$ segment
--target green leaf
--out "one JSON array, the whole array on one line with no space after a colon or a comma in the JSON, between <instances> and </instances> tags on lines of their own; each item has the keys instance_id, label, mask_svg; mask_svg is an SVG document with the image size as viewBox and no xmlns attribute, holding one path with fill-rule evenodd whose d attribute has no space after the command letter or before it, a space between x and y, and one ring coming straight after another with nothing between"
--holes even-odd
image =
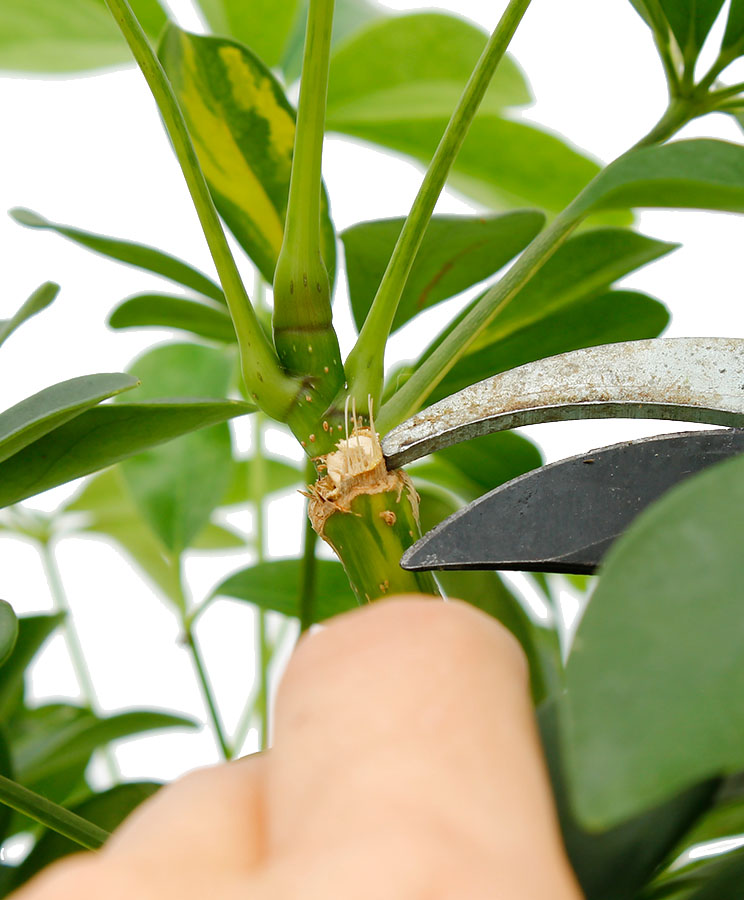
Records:
<instances>
[{"instance_id":1,"label":"green leaf","mask_svg":"<svg viewBox=\"0 0 744 900\"><path fill-rule=\"evenodd\" d=\"M192 541L190 546L193 550L208 551L242 549L246 549L246 540L245 536L236 531L212 522L208 522Z\"/></svg>"},{"instance_id":2,"label":"green leaf","mask_svg":"<svg viewBox=\"0 0 744 900\"><path fill-rule=\"evenodd\" d=\"M221 288L205 275L188 264L170 255L149 246L88 232L69 226L51 222L33 211L21 208L16 208L10 211L10 215L19 223L31 228L51 230L95 252L123 263L148 271L189 288L201 294L224 304L225 300Z\"/></svg>"},{"instance_id":3,"label":"green leaf","mask_svg":"<svg viewBox=\"0 0 744 900\"><path fill-rule=\"evenodd\" d=\"M683 874L665 887L672 888L681 884L685 889L683 893L670 895L664 892L661 896L674 900L679 896L687 900L733 900L739 896L744 878L744 849L738 848L731 852L702 861L690 872Z\"/></svg>"},{"instance_id":4,"label":"green leaf","mask_svg":"<svg viewBox=\"0 0 744 900\"><path fill-rule=\"evenodd\" d=\"M436 216L430 221L400 301L392 327L394 331L421 311L446 299L491 276L522 250L535 236L544 225L544 214L534 211L521 211L495 216ZM359 223L341 234L344 246L352 309L357 327L361 329L394 248L404 222L401 218Z\"/></svg>"},{"instance_id":5,"label":"green leaf","mask_svg":"<svg viewBox=\"0 0 744 900\"><path fill-rule=\"evenodd\" d=\"M237 240L259 269L267 283L272 284L277 257L282 244L295 132L295 114L275 77L255 55L237 42L190 34L171 24L162 37L159 54L182 109L203 170L218 210ZM331 277L335 270L335 234L325 204L322 223L325 262Z\"/></svg>"},{"instance_id":6,"label":"green leaf","mask_svg":"<svg viewBox=\"0 0 744 900\"><path fill-rule=\"evenodd\" d=\"M715 774L731 773L744 768L744 748L740 739L744 722L744 673L740 664L744 625L740 614L741 536L744 531L744 458L738 457L684 482L639 516L628 531L610 550L598 585L579 628L568 666L565 725L568 769L578 816L590 826L604 827L658 803L695 782Z\"/></svg>"},{"instance_id":7,"label":"green leaf","mask_svg":"<svg viewBox=\"0 0 744 900\"><path fill-rule=\"evenodd\" d=\"M576 200L573 210L582 215L595 211L629 207L693 208L737 212L744 212L744 146L712 139L697 139L672 142L664 145L645 148L629 152L605 168Z\"/></svg>"},{"instance_id":8,"label":"green leaf","mask_svg":"<svg viewBox=\"0 0 744 900\"><path fill-rule=\"evenodd\" d=\"M512 432L502 432L486 435L439 450L424 462L412 465L409 471L414 478L423 478L453 492L466 502L470 502L490 490L542 464L542 456L539 449L529 440Z\"/></svg>"},{"instance_id":9,"label":"green leaf","mask_svg":"<svg viewBox=\"0 0 744 900\"><path fill-rule=\"evenodd\" d=\"M504 337L529 324L537 321L562 307L597 296L620 278L676 250L679 245L656 240L631 230L615 228L598 228L578 234L566 241L507 306L498 313L486 332L472 348L493 343L499 336Z\"/></svg>"},{"instance_id":10,"label":"green leaf","mask_svg":"<svg viewBox=\"0 0 744 900\"><path fill-rule=\"evenodd\" d=\"M660 5L664 12L679 46L686 58L695 59L699 52L723 5L724 0L659 0Z\"/></svg>"},{"instance_id":11,"label":"green leaf","mask_svg":"<svg viewBox=\"0 0 744 900\"><path fill-rule=\"evenodd\" d=\"M184 550L202 529L227 490L231 471L232 450L229 427L224 423L182 437L162 447L154 448L127 460L121 468L135 502L168 551L176 555ZM167 396L201 397L222 396L227 392L232 372L232 360L221 351L194 344L169 344L150 350L133 363L131 369L141 381L145 399L155 399Z\"/></svg>"},{"instance_id":12,"label":"green leaf","mask_svg":"<svg viewBox=\"0 0 744 900\"><path fill-rule=\"evenodd\" d=\"M30 444L108 398L137 386L137 379L125 374L115 373L82 376L59 383L43 390L23 400L0 414L0 463Z\"/></svg>"},{"instance_id":13,"label":"green leaf","mask_svg":"<svg viewBox=\"0 0 744 900\"><path fill-rule=\"evenodd\" d=\"M304 483L304 476L301 468L285 459L280 459L268 456L262 460L263 474L262 486L265 494L270 494L291 489L299 489ZM233 461L230 485L220 504L222 506L243 505L253 501L253 495L251 475L251 467L253 463L253 458Z\"/></svg>"},{"instance_id":14,"label":"green leaf","mask_svg":"<svg viewBox=\"0 0 744 900\"><path fill-rule=\"evenodd\" d=\"M49 306L54 300L58 294L60 289L59 285L51 282L46 282L33 292L14 315L8 320L0 320L0 347L11 334L26 321Z\"/></svg>"},{"instance_id":15,"label":"green leaf","mask_svg":"<svg viewBox=\"0 0 744 900\"><path fill-rule=\"evenodd\" d=\"M111 465L141 451L185 434L255 410L254 406L238 401L195 401L159 401L137 404L103 405L89 410L36 441L0 464L0 508Z\"/></svg>"},{"instance_id":16,"label":"green leaf","mask_svg":"<svg viewBox=\"0 0 744 900\"><path fill-rule=\"evenodd\" d=\"M722 51L738 55L744 50L744 0L731 0L726 28L721 46Z\"/></svg>"},{"instance_id":17,"label":"green leaf","mask_svg":"<svg viewBox=\"0 0 744 900\"><path fill-rule=\"evenodd\" d=\"M230 343L236 343L235 331L230 317L225 310L173 295L148 293L136 295L125 300L110 314L108 323L112 328L119 329L137 327L161 327L185 330L207 339Z\"/></svg>"},{"instance_id":18,"label":"green leaf","mask_svg":"<svg viewBox=\"0 0 744 900\"><path fill-rule=\"evenodd\" d=\"M269 67L275 67L281 62L282 56L299 13L300 0L251 0L250 4L239 0L199 0L199 5L211 30L221 36L233 38L244 44Z\"/></svg>"},{"instance_id":19,"label":"green leaf","mask_svg":"<svg viewBox=\"0 0 744 900\"><path fill-rule=\"evenodd\" d=\"M103 0L66 0L62 6L57 0L4 0L0 7L0 69L24 72L57 73L70 73L120 65L131 61L131 54ZM165 13L157 0L129 0L142 26L150 38L156 38L166 19Z\"/></svg>"},{"instance_id":20,"label":"green leaf","mask_svg":"<svg viewBox=\"0 0 744 900\"><path fill-rule=\"evenodd\" d=\"M482 345L476 350L462 357L433 391L427 402L433 402L480 380L526 363L576 349L603 344L654 337L661 333L669 321L669 312L659 301L640 293L628 291L610 291L599 296L568 305L504 337L497 336L493 343Z\"/></svg>"},{"instance_id":21,"label":"green leaf","mask_svg":"<svg viewBox=\"0 0 744 900\"><path fill-rule=\"evenodd\" d=\"M71 807L71 811L109 832L113 832L135 808L154 794L161 786L155 782L133 782L118 785L102 793L98 793ZM21 865L13 870L12 877L8 884L8 889L17 889L36 874L54 862L68 855L79 851L79 846L68 839L51 831L47 831L36 844L31 852Z\"/></svg>"},{"instance_id":22,"label":"green leaf","mask_svg":"<svg viewBox=\"0 0 744 900\"><path fill-rule=\"evenodd\" d=\"M336 0L333 21L331 45L333 49L342 46L344 42L367 24L390 14L390 10L382 8L373 0ZM289 83L300 76L308 12L309 0L301 0L300 9L286 47L281 66Z\"/></svg>"},{"instance_id":23,"label":"green leaf","mask_svg":"<svg viewBox=\"0 0 744 900\"><path fill-rule=\"evenodd\" d=\"M12 607L7 601L0 599L0 668L7 661L14 649L18 636L19 627L17 618Z\"/></svg>"},{"instance_id":24,"label":"green leaf","mask_svg":"<svg viewBox=\"0 0 744 900\"><path fill-rule=\"evenodd\" d=\"M59 511L74 518L65 520L65 526L72 531L99 534L113 539L139 569L176 605L180 602L181 592L178 568L135 504L123 477L120 466L115 466L103 472L87 482L83 489Z\"/></svg>"},{"instance_id":25,"label":"green leaf","mask_svg":"<svg viewBox=\"0 0 744 900\"><path fill-rule=\"evenodd\" d=\"M599 172L599 165L571 147L559 137L526 122L509 120L492 114L482 114L475 118L452 169L449 184L467 197L495 209L534 206L553 212L561 211ZM445 129L446 120L438 118L419 118L413 120L347 123L341 128L330 122L329 127L409 155L427 166ZM628 215L613 214L613 224L627 224L631 221Z\"/></svg>"},{"instance_id":26,"label":"green leaf","mask_svg":"<svg viewBox=\"0 0 744 900\"><path fill-rule=\"evenodd\" d=\"M7 722L17 705L19 694L23 690L24 672L48 637L63 620L65 615L58 613L51 615L43 615L25 616L18 619L18 636L12 653L4 664L0 681L0 722Z\"/></svg>"},{"instance_id":27,"label":"green leaf","mask_svg":"<svg viewBox=\"0 0 744 900\"><path fill-rule=\"evenodd\" d=\"M547 702L540 707L537 718L558 812L563 840L573 869L576 874L586 900L626 900L637 897L661 864L667 862L678 840L706 810L714 797L717 785L716 780L709 780L691 788L649 811L604 831L585 831L577 822L571 807L559 738L556 702Z\"/></svg>"},{"instance_id":28,"label":"green leaf","mask_svg":"<svg viewBox=\"0 0 744 900\"><path fill-rule=\"evenodd\" d=\"M113 741L145 732L173 728L197 728L197 723L185 717L153 711L130 711L103 717L96 716L89 710L68 704L49 704L27 711L25 733L21 734L12 744L13 765L17 780L31 789L37 790L43 780L88 762L93 751Z\"/></svg>"},{"instance_id":29,"label":"green leaf","mask_svg":"<svg viewBox=\"0 0 744 900\"><path fill-rule=\"evenodd\" d=\"M257 564L234 573L213 590L211 597L222 596L249 602L263 609L277 611L286 616L299 617L299 600L302 559L279 559ZM313 621L321 621L337 614L357 607L357 603L349 585L348 579L340 562L318 559L316 573L317 577L316 602Z\"/></svg>"},{"instance_id":30,"label":"green leaf","mask_svg":"<svg viewBox=\"0 0 744 900\"><path fill-rule=\"evenodd\" d=\"M456 16L433 12L401 15L374 21L356 33L339 48L332 57L329 76L328 119L330 129L344 131L347 127L367 123L436 119L448 120L487 42L487 34L478 27ZM500 63L481 105L481 111L499 114L507 107L527 105L533 100L521 71L508 55Z\"/></svg>"}]
</instances>

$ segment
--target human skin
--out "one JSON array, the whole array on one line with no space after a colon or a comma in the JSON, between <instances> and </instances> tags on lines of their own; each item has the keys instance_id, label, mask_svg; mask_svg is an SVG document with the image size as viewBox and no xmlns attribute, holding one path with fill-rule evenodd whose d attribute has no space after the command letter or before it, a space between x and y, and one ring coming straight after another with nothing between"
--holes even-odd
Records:
<instances>
[{"instance_id":1,"label":"human skin","mask_svg":"<svg viewBox=\"0 0 744 900\"><path fill-rule=\"evenodd\" d=\"M407 595L346 614L300 642L278 690L273 748L266 753L191 773L158 793L125 821L100 852L76 855L47 869L11 900L197 900L329 900L581 900L562 845L530 701L526 663L515 639L497 622L465 604Z\"/></svg>"}]
</instances>

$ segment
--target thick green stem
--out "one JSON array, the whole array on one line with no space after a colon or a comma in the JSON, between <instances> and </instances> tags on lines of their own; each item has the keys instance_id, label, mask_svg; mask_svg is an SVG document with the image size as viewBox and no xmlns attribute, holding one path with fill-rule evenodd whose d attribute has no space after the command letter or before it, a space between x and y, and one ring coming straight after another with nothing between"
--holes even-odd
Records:
<instances>
[{"instance_id":1,"label":"thick green stem","mask_svg":"<svg viewBox=\"0 0 744 900\"><path fill-rule=\"evenodd\" d=\"M367 409L368 397L378 406L382 390L383 378L384 349L406 283L437 201L459 151L496 70L531 0L510 0L468 82L432 159L413 205L404 225L357 342L345 364L349 390L359 409Z\"/></svg>"},{"instance_id":2,"label":"thick green stem","mask_svg":"<svg viewBox=\"0 0 744 900\"><path fill-rule=\"evenodd\" d=\"M0 802L89 850L98 850L110 836L108 832L85 819L3 776L0 776Z\"/></svg>"},{"instance_id":3,"label":"thick green stem","mask_svg":"<svg viewBox=\"0 0 744 900\"><path fill-rule=\"evenodd\" d=\"M561 245L581 221L582 216L574 212L572 204L556 217L548 228L538 235L503 278L489 290L450 333L422 363L405 384L383 405L377 420L378 431L385 433L418 410L429 394L465 352L471 342L514 297Z\"/></svg>"},{"instance_id":4,"label":"thick green stem","mask_svg":"<svg viewBox=\"0 0 744 900\"><path fill-rule=\"evenodd\" d=\"M285 420L299 390L298 382L283 371L273 349L260 327L230 250L183 116L169 81L146 36L126 0L106 0L107 5L129 45L154 97L170 137L195 207L222 285L236 332L240 350L243 376L249 393L268 414L281 421Z\"/></svg>"},{"instance_id":5,"label":"thick green stem","mask_svg":"<svg viewBox=\"0 0 744 900\"><path fill-rule=\"evenodd\" d=\"M79 687L83 701L94 710L99 709L97 694L89 670L82 645L67 598L52 544L52 537L41 543L40 552L42 563L52 598L54 609L65 614L63 625L63 633L69 656ZM119 781L120 775L116 761L111 749L107 746L101 752L110 776L115 783Z\"/></svg>"},{"instance_id":6,"label":"thick green stem","mask_svg":"<svg viewBox=\"0 0 744 900\"><path fill-rule=\"evenodd\" d=\"M337 337L332 322L330 281L321 253L321 170L334 0L310 0L288 205L283 244L278 259L274 280L273 334L279 359L289 373L306 379L306 390L297 395L296 409L288 421L298 437L307 443L328 404L345 380Z\"/></svg>"}]
</instances>

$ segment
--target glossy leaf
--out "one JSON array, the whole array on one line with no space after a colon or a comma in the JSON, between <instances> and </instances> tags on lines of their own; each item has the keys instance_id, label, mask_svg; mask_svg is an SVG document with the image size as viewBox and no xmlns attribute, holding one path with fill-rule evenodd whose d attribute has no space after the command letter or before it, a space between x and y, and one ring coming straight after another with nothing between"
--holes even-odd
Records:
<instances>
[{"instance_id":1,"label":"glossy leaf","mask_svg":"<svg viewBox=\"0 0 744 900\"><path fill-rule=\"evenodd\" d=\"M9 719L17 704L20 692L22 693L24 675L26 668L49 636L64 619L63 613L51 615L22 616L18 621L18 636L12 653L3 666L0 682L0 722L5 722Z\"/></svg>"},{"instance_id":2,"label":"glossy leaf","mask_svg":"<svg viewBox=\"0 0 744 900\"><path fill-rule=\"evenodd\" d=\"M744 750L740 738L744 721L744 676L740 662L744 625L740 615L741 535L744 530L744 457L711 468L680 485L639 516L626 534L611 548L599 583L581 623L568 665L565 725L568 767L577 814L588 824L601 827L648 808L705 777L744 769Z\"/></svg>"},{"instance_id":3,"label":"glossy leaf","mask_svg":"<svg viewBox=\"0 0 744 900\"><path fill-rule=\"evenodd\" d=\"M382 7L374 0L336 0L333 21L331 46L332 50L340 47L353 35L368 24L390 14L390 10ZM299 13L296 19L294 28L289 38L282 60L282 68L288 81L292 81L300 76L308 12L309 0L301 0Z\"/></svg>"},{"instance_id":4,"label":"glossy leaf","mask_svg":"<svg viewBox=\"0 0 744 900\"><path fill-rule=\"evenodd\" d=\"M266 494L270 494L291 489L299 490L304 485L304 476L300 467L291 463L285 459L280 459L267 456L262 461L264 477L262 483L262 488ZM226 506L243 505L252 501L252 492L251 473L252 459L233 460L231 480L227 491L220 504Z\"/></svg>"},{"instance_id":5,"label":"glossy leaf","mask_svg":"<svg viewBox=\"0 0 744 900\"><path fill-rule=\"evenodd\" d=\"M130 63L131 54L103 0L66 0L62 6L57 0L4 0L0 6L0 69L23 72L70 73ZM155 38L165 22L165 13L157 0L130 0L132 8L149 37Z\"/></svg>"},{"instance_id":6,"label":"glossy leaf","mask_svg":"<svg viewBox=\"0 0 744 900\"><path fill-rule=\"evenodd\" d=\"M695 59L701 48L723 5L724 0L659 0L660 5L670 25L679 46L686 58Z\"/></svg>"},{"instance_id":7,"label":"glossy leaf","mask_svg":"<svg viewBox=\"0 0 744 900\"><path fill-rule=\"evenodd\" d=\"M238 401L186 401L158 401L136 404L104 405L89 410L36 441L0 464L0 508L111 465L144 450L180 436L255 410L252 405Z\"/></svg>"},{"instance_id":8,"label":"glossy leaf","mask_svg":"<svg viewBox=\"0 0 744 900\"><path fill-rule=\"evenodd\" d=\"M444 124L448 120L486 44L487 36L481 29L457 16L434 12L424 12L391 17L372 22L344 43L332 57L329 80L328 117L329 129L344 131L358 124L439 118ZM523 75L510 57L506 56L499 65L481 105L482 112L500 114L506 107L528 105L532 99Z\"/></svg>"},{"instance_id":9,"label":"glossy leaf","mask_svg":"<svg viewBox=\"0 0 744 900\"><path fill-rule=\"evenodd\" d=\"M539 449L529 440L512 432L501 432L482 436L439 450L424 462L412 465L409 471L414 478L423 478L454 493L466 502L470 502L490 490L542 464L542 456Z\"/></svg>"},{"instance_id":10,"label":"glossy leaf","mask_svg":"<svg viewBox=\"0 0 744 900\"><path fill-rule=\"evenodd\" d=\"M112 328L119 329L137 327L162 327L187 331L208 339L229 343L236 343L236 338L234 328L229 315L224 310L177 296L148 293L128 298L115 308L109 318L108 323Z\"/></svg>"},{"instance_id":11,"label":"glossy leaf","mask_svg":"<svg viewBox=\"0 0 744 900\"><path fill-rule=\"evenodd\" d=\"M544 222L544 214L534 211L520 211L497 216L436 216L430 221L401 298L393 324L394 331L423 310L459 293L494 274L525 247L541 229ZM399 218L359 223L342 233L352 309L357 327L361 329L405 220Z\"/></svg>"},{"instance_id":12,"label":"glossy leaf","mask_svg":"<svg viewBox=\"0 0 744 900\"><path fill-rule=\"evenodd\" d=\"M52 222L30 210L17 208L10 211L10 215L19 223L31 228L51 230L101 255L152 273L189 288L201 294L224 304L225 300L221 288L208 277L188 264L168 254L146 245L83 231L77 228Z\"/></svg>"},{"instance_id":13,"label":"glossy leaf","mask_svg":"<svg viewBox=\"0 0 744 900\"><path fill-rule=\"evenodd\" d=\"M426 402L433 402L482 379L532 361L589 346L655 337L661 333L669 321L669 312L659 301L640 293L628 291L610 291L597 297L570 304L504 337L497 336L492 344L481 344L478 349L462 357L433 391Z\"/></svg>"},{"instance_id":14,"label":"glossy leaf","mask_svg":"<svg viewBox=\"0 0 744 900\"><path fill-rule=\"evenodd\" d=\"M133 782L118 785L106 791L96 794L71 807L71 811L109 832L113 832L133 810L157 791L161 785L154 782ZM19 867L13 870L12 876L8 883L8 889L15 890L44 868L69 854L79 852L80 846L55 832L46 831L31 852Z\"/></svg>"},{"instance_id":15,"label":"glossy leaf","mask_svg":"<svg viewBox=\"0 0 744 900\"><path fill-rule=\"evenodd\" d=\"M17 618L12 607L7 601L0 599L0 668L7 661L13 651L17 640L19 627Z\"/></svg>"},{"instance_id":16,"label":"glossy leaf","mask_svg":"<svg viewBox=\"0 0 744 900\"><path fill-rule=\"evenodd\" d=\"M138 386L137 379L125 374L114 373L82 376L59 383L27 398L0 414L0 463L30 444L108 398Z\"/></svg>"},{"instance_id":17,"label":"glossy leaf","mask_svg":"<svg viewBox=\"0 0 744 900\"><path fill-rule=\"evenodd\" d=\"M251 0L250 4L239 0L199 0L199 5L211 30L220 36L233 38L244 44L269 67L277 66L280 62L300 11L300 0Z\"/></svg>"},{"instance_id":18,"label":"glossy leaf","mask_svg":"<svg viewBox=\"0 0 744 900\"><path fill-rule=\"evenodd\" d=\"M676 872L674 876L655 883L650 893L650 900L708 900L738 900L744 875L744 849L740 847L722 854L697 860L691 865Z\"/></svg>"},{"instance_id":19,"label":"glossy leaf","mask_svg":"<svg viewBox=\"0 0 744 900\"><path fill-rule=\"evenodd\" d=\"M449 184L470 199L495 209L534 206L553 212L561 211L599 172L599 165L571 147L555 135L527 122L510 120L489 113L476 116L452 169ZM409 155L428 166L448 120L433 117L376 122L344 122L342 128L329 121L329 127ZM604 220L616 224L630 224L631 216L625 213L614 213Z\"/></svg>"},{"instance_id":20,"label":"glossy leaf","mask_svg":"<svg viewBox=\"0 0 744 900\"><path fill-rule=\"evenodd\" d=\"M240 244L259 269L267 283L273 283L274 268L282 243L295 131L295 114L275 77L254 54L237 42L190 34L172 25L166 31L160 45L160 57L180 103L203 170L219 212ZM326 206L322 224L325 262L331 275L335 271L335 236Z\"/></svg>"},{"instance_id":21,"label":"glossy leaf","mask_svg":"<svg viewBox=\"0 0 744 900\"><path fill-rule=\"evenodd\" d=\"M556 703L548 701L539 708L537 718L566 850L586 900L627 900L638 897L642 889L662 864L667 862L670 854L681 837L711 804L716 790L716 780L709 780L689 789L651 810L604 831L587 831L580 827L571 808L559 738Z\"/></svg>"},{"instance_id":22,"label":"glossy leaf","mask_svg":"<svg viewBox=\"0 0 744 900\"><path fill-rule=\"evenodd\" d=\"M721 46L722 50L734 54L739 55L744 48L744 0L731 0L728 16L726 28Z\"/></svg>"},{"instance_id":23,"label":"glossy leaf","mask_svg":"<svg viewBox=\"0 0 744 900\"><path fill-rule=\"evenodd\" d=\"M27 711L25 719L31 721L24 732L12 743L13 765L17 780L35 791L40 782L69 768L88 761L94 750L118 739L156 730L175 728L193 729L198 726L193 720L171 714L152 711L131 711L100 717L85 709L68 704L49 704Z\"/></svg>"},{"instance_id":24,"label":"glossy leaf","mask_svg":"<svg viewBox=\"0 0 744 900\"><path fill-rule=\"evenodd\" d=\"M26 321L49 306L58 295L60 288L56 283L46 282L33 292L14 315L9 320L0 320L0 347L11 334Z\"/></svg>"},{"instance_id":25,"label":"glossy leaf","mask_svg":"<svg viewBox=\"0 0 744 900\"><path fill-rule=\"evenodd\" d=\"M656 240L631 230L615 228L597 228L579 234L566 241L506 307L499 311L484 335L471 347L476 350L479 344L491 344L500 336L504 337L518 329L572 303L599 295L620 278L666 255L680 245Z\"/></svg>"},{"instance_id":26,"label":"glossy leaf","mask_svg":"<svg viewBox=\"0 0 744 900\"><path fill-rule=\"evenodd\" d=\"M645 148L628 153L606 167L577 199L574 209L577 213L586 214L594 211L628 207L660 207L705 209L735 212L744 212L744 146L708 138L672 142L664 145Z\"/></svg>"},{"instance_id":27,"label":"glossy leaf","mask_svg":"<svg viewBox=\"0 0 744 900\"><path fill-rule=\"evenodd\" d=\"M135 502L168 551L176 554L184 550L202 529L226 492L229 483L232 454L229 426L225 423L187 435L162 447L155 448L125 461L121 469ZM132 364L131 370L141 380L144 399L156 399L171 396L197 397L222 396L227 392L232 372L232 360L221 351L194 344L167 344L147 352Z\"/></svg>"},{"instance_id":28,"label":"glossy leaf","mask_svg":"<svg viewBox=\"0 0 744 900\"><path fill-rule=\"evenodd\" d=\"M298 559L279 559L257 564L234 573L213 590L212 597L221 596L249 602L261 608L279 612L286 616L299 617L299 600L302 561ZM357 603L349 585L348 579L340 562L317 559L317 570L316 605L312 621L318 622L337 614L357 607Z\"/></svg>"}]
</instances>

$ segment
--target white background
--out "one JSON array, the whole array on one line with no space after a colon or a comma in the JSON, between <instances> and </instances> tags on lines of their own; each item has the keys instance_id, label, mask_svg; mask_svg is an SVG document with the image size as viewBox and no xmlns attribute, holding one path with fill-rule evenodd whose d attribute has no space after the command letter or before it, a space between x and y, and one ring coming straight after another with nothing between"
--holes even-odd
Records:
<instances>
[{"instance_id":1,"label":"white background","mask_svg":"<svg viewBox=\"0 0 744 900\"><path fill-rule=\"evenodd\" d=\"M97 76L55 80L0 78L0 210L25 205L56 221L151 244L214 272L181 176L142 78L133 68ZM528 75L537 101L524 116L566 134L576 145L607 162L627 148L652 127L665 105L665 82L649 33L626 0L534 0L511 47ZM60 282L63 292L52 307L13 336L0 352L0 410L54 382L85 373L123 370L138 352L153 343L153 333L107 332L105 318L114 304L131 293L165 287L158 279L99 258L53 235L25 230L0 214L0 319L9 316L44 279ZM103 709L160 706L203 718L203 708L188 658L176 645L178 627L174 617L110 546L89 540L69 539L58 545L59 561ZM672 335L742 335L741 263L744 225L736 216L709 213L645 212L639 217L640 229L651 236L684 243L682 249L627 279L626 284L658 296L673 310ZM334 137L327 141L324 169L338 230L362 219L406 214L418 186L421 170L404 160ZM252 679L253 632L251 610L236 603L220 602L205 617L199 629L229 729L235 724ZM210 734L166 734L123 743L116 751L125 776L168 778L218 757ZM50 609L50 598L33 547L0 537L0 593L21 613ZM552 459L628 437L665 430L652 423L602 422L541 426L530 429ZM33 687L38 696L76 696L76 684L60 638L55 638L34 671ZM272 507L270 553L285 554L298 547L301 524L298 498L290 497ZM386 4L399 9L434 7L458 12L491 29L506 4L489 0L432 3L401 0ZM188 570L197 601L226 572L239 567L245 555L218 561L192 560ZM741 131L720 114L687 126L682 136L709 135L741 142ZM416 355L421 328L391 341L391 358ZM72 490L68 486L34 499L29 505L49 510ZM199 28L187 0L171 1L185 27ZM452 195L444 197L439 211L465 211L470 208ZM732 66L725 80L736 81L743 75ZM340 322L349 320L339 299ZM349 350L348 328L341 337Z\"/></svg>"}]
</instances>

